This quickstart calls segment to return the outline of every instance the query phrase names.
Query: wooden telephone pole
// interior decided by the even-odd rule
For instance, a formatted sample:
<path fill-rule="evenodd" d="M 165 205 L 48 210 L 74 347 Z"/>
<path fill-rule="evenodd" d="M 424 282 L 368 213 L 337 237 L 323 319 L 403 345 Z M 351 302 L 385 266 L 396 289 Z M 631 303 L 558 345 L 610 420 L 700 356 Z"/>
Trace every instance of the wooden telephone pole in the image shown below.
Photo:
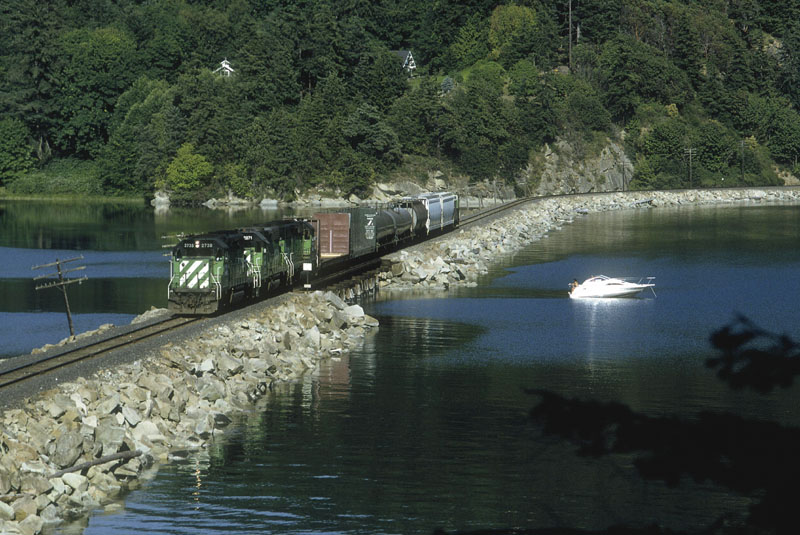
<path fill-rule="evenodd" d="M 689 178 L 690 188 L 693 188 L 692 169 L 692 162 L 693 158 L 696 154 L 696 148 L 688 148 L 683 151 L 688 157 L 688 174 Z"/>
<path fill-rule="evenodd" d="M 66 287 L 68 284 L 79 283 L 79 284 L 88 279 L 87 275 L 76 279 L 64 278 L 64 275 L 85 269 L 85 266 L 80 266 L 75 268 L 62 270 L 62 264 L 84 259 L 82 255 L 81 256 L 61 261 L 57 258 L 55 262 L 36 266 L 32 266 L 32 270 L 40 269 L 55 266 L 57 271 L 35 277 L 34 281 L 53 278 L 57 279 L 50 282 L 46 282 L 35 287 L 36 290 L 55 287 L 59 288 L 63 293 L 71 338 L 75 337 L 72 318 L 67 295 Z"/>
<path fill-rule="evenodd" d="M 570 71 L 570 75 L 574 74 L 573 73 L 572 54 L 572 0 L 569 0 L 569 9 L 568 7 L 569 13 L 568 17 L 569 33 L 569 39 L 568 50 L 569 52 L 568 63 Z"/>

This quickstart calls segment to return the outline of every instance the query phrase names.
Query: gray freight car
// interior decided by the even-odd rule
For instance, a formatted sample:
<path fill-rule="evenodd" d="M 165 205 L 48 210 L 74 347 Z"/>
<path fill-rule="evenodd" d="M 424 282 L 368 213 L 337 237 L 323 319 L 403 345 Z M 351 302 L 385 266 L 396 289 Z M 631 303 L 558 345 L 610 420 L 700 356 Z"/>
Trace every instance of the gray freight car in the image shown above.
<path fill-rule="evenodd" d="M 438 233 L 444 230 L 452 228 L 458 225 L 459 217 L 459 200 L 457 195 L 449 192 L 441 192 L 439 193 L 431 193 L 419 195 L 417 198 L 421 200 L 427 211 L 427 217 L 426 226 L 428 234 Z"/>

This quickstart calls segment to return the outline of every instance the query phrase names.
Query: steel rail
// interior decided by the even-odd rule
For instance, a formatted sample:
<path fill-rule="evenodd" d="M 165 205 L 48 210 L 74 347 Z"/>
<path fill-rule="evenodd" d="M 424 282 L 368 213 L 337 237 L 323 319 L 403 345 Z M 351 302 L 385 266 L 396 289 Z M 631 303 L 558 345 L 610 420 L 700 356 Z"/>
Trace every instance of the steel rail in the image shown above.
<path fill-rule="evenodd" d="M 523 197 L 480 211 L 464 218 L 460 220 L 460 226 L 464 226 L 473 224 L 478 221 L 491 217 L 504 212 L 508 210 L 540 198 L 541 197 Z"/>
<path fill-rule="evenodd" d="M 205 318 L 199 317 L 179 317 L 171 316 L 160 321 L 143 326 L 119 335 L 92 342 L 86 345 L 50 355 L 46 355 L 33 361 L 28 361 L 9 368 L 0 370 L 0 389 L 27 380 L 40 376 L 75 363 L 98 357 L 125 346 L 129 346 L 158 335 L 198 321 Z M 9 361 L 22 360 L 22 356 Z"/>

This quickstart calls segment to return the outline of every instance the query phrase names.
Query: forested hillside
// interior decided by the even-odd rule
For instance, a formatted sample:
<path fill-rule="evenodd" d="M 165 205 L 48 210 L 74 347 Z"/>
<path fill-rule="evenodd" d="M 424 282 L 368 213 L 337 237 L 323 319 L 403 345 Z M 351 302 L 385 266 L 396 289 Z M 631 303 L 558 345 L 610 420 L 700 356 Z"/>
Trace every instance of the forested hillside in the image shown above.
<path fill-rule="evenodd" d="M 476 181 L 491 179 L 513 184 L 537 177 L 527 169 L 545 144 L 559 138 L 588 146 L 607 139 L 621 142 L 635 169 L 629 188 L 668 188 L 696 185 L 779 184 L 776 169 L 800 174 L 800 0 L 578 0 L 497 2 L 485 0 L 163 0 L 0 0 L 0 179 L 8 191 L 48 192 L 62 175 L 77 177 L 65 187 L 88 193 L 147 194 L 161 188 L 188 199 L 230 191 L 238 195 L 292 197 L 296 192 L 319 186 L 343 194 L 363 192 L 387 174 L 409 165 L 448 169 Z M 411 51 L 416 69 L 404 69 L 401 51 Z"/>

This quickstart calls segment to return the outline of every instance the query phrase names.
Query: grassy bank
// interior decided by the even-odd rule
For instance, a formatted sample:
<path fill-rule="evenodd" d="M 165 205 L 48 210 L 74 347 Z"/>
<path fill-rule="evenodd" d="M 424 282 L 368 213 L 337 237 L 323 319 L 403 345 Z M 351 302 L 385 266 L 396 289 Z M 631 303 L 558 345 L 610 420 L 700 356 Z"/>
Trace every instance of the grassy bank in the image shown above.
<path fill-rule="evenodd" d="M 52 160 L 53 161 L 41 168 L 6 182 L 4 189 L 4 196 L 34 197 L 39 198 L 43 196 L 101 196 L 105 194 L 98 167 L 94 162 L 71 159 Z"/>
<path fill-rule="evenodd" d="M 82 202 L 143 202 L 142 195 L 121 197 L 110 195 L 104 190 L 97 164 L 93 162 L 70 159 L 63 159 L 53 161 L 44 167 L 31 172 L 7 182 L 4 186 L 0 187 L 0 199 L 9 200 L 70 201 L 80 200 Z"/>
<path fill-rule="evenodd" d="M 128 196 L 122 197 L 118 196 L 100 195 L 64 194 L 18 194 L 9 192 L 6 188 L 0 186 L 0 201 L 30 201 L 75 203 L 76 202 L 98 204 L 116 203 L 143 204 L 147 202 L 145 198 L 141 196 Z"/>

